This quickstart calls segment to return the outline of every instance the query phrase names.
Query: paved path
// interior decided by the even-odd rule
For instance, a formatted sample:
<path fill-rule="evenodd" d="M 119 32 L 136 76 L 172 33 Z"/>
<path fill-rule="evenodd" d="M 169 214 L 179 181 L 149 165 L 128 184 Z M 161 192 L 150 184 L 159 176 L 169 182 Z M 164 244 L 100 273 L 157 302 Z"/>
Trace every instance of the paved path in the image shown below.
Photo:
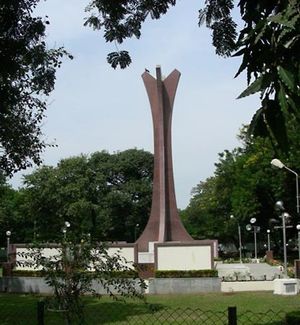
<path fill-rule="evenodd" d="M 249 263 L 229 264 L 225 264 L 217 263 L 216 268 L 219 274 L 219 277 L 233 277 L 237 276 L 240 278 L 245 278 L 249 279 L 251 275 L 253 279 L 261 280 L 265 278 L 268 280 L 273 280 L 271 279 L 277 278 L 282 275 L 281 267 L 275 266 L 271 266 L 266 263 Z"/>

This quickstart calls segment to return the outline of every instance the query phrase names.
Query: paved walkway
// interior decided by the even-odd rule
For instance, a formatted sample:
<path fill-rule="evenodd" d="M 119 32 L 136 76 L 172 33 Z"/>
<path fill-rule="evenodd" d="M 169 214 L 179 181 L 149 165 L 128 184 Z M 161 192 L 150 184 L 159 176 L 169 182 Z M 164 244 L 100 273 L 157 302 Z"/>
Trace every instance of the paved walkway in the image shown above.
<path fill-rule="evenodd" d="M 265 278 L 268 280 L 271 280 L 280 276 L 282 276 L 282 272 L 281 267 L 275 266 L 271 266 L 266 263 L 247 263 L 231 264 L 227 264 L 217 263 L 216 268 L 218 271 L 219 277 L 223 277 L 227 278 L 234 277 L 238 276 L 239 279 L 249 279 L 251 275 L 251 277 L 256 280 L 261 280 Z"/>

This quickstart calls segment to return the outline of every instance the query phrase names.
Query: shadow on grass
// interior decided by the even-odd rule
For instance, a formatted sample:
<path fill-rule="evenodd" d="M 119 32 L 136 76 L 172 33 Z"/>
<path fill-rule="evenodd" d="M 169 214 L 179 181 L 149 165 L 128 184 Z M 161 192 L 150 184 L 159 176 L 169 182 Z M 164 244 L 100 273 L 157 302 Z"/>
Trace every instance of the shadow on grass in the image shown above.
<path fill-rule="evenodd" d="M 134 323 L 138 324 L 138 320 L 145 318 L 150 318 L 153 314 L 162 310 L 165 308 L 163 305 L 157 304 L 138 303 L 130 302 L 125 302 L 114 301 L 110 302 L 103 302 L 91 304 L 86 304 L 85 308 L 85 312 L 87 324 L 95 324 L 122 323 Z"/>
<path fill-rule="evenodd" d="M 36 303 L 38 299 L 35 297 L 30 295 L 22 294 L 19 295 L 7 293 L 0 293 L 0 325 L 30 325 L 35 324 L 36 318 Z"/>
<path fill-rule="evenodd" d="M 214 325 L 225 324 L 227 319 L 227 310 L 220 312 L 213 310 L 213 305 L 211 310 L 204 310 L 196 308 L 185 308 L 170 307 L 160 304 L 149 304 L 137 301 L 130 300 L 125 302 L 116 301 L 105 299 L 96 299 L 88 297 L 84 299 L 86 320 L 86 325 L 91 325 L 110 324 L 114 325 L 129 324 L 133 325 L 148 324 L 154 325 L 167 324 L 189 324 Z M 37 310 L 36 308 L 39 297 L 28 295 L 22 295 L 0 294 L 0 325 L 37 325 Z M 247 311 L 238 313 L 238 325 L 283 325 L 287 312 L 281 311 L 266 310 L 265 312 L 255 312 L 255 310 Z M 65 324 L 62 315 L 57 313 L 52 313 L 46 310 L 45 313 L 45 325 L 56 325 Z M 296 308 L 294 311 L 289 310 L 288 314 L 297 312 Z"/>

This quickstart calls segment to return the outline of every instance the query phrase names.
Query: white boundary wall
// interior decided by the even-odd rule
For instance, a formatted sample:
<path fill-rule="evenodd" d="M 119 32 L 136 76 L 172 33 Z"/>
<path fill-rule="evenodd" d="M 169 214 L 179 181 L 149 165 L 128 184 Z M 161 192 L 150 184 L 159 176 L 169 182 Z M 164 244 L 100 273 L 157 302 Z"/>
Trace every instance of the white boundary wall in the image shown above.
<path fill-rule="evenodd" d="M 40 270 L 43 268 L 41 267 L 37 267 L 22 265 L 27 262 L 31 262 L 34 260 L 31 258 L 25 258 L 21 256 L 22 253 L 26 254 L 30 253 L 31 250 L 27 248 L 17 247 L 16 248 L 16 264 L 15 269 L 18 270 L 30 271 L 31 270 Z M 49 258 L 57 256 L 59 253 L 59 248 L 45 248 L 43 249 L 42 250 L 42 256 Z"/>
<path fill-rule="evenodd" d="M 121 247 L 113 246 L 108 247 L 108 253 L 110 256 L 116 254 L 116 253 L 126 260 L 128 262 L 123 264 L 132 268 L 135 261 L 135 246 L 119 246 Z M 15 245 L 15 260 L 16 264 L 15 269 L 18 270 L 30 271 L 31 270 L 41 270 L 41 267 L 37 268 L 30 266 L 23 265 L 25 261 L 32 262 L 32 258 L 25 258 L 20 255 L 28 253 L 31 251 L 23 245 L 19 248 L 18 245 Z M 42 255 L 48 258 L 54 257 L 59 254 L 60 248 L 58 247 L 46 247 L 42 249 Z"/>

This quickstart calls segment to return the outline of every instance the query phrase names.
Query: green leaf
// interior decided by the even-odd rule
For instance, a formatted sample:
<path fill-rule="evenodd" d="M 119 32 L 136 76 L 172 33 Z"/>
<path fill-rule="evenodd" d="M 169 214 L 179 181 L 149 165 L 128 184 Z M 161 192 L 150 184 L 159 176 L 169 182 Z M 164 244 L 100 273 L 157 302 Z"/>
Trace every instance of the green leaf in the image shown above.
<path fill-rule="evenodd" d="M 109 53 L 107 57 L 107 61 L 112 67 L 112 68 L 116 69 L 118 65 L 121 69 L 123 69 L 127 67 L 131 64 L 131 59 L 127 51 L 121 51 L 119 52 L 115 52 Z"/>
<path fill-rule="evenodd" d="M 278 66 L 277 68 L 279 77 L 284 84 L 293 92 L 295 91 L 296 84 L 294 74 L 290 72 L 290 71 L 286 69 L 281 66 Z"/>
<path fill-rule="evenodd" d="M 298 35 L 299 36 L 295 36 L 293 37 L 284 44 L 284 47 L 288 49 L 292 48 L 297 41 L 299 40 L 300 36 Z"/>
<path fill-rule="evenodd" d="M 268 17 L 268 21 L 283 25 L 283 26 L 294 29 L 297 21 L 298 19 L 298 17 L 294 16 L 291 20 L 291 17 L 286 17 L 281 14 L 280 14 L 273 16 L 269 18 Z"/>
<path fill-rule="evenodd" d="M 267 87 L 263 87 L 264 83 L 265 85 L 265 80 L 267 75 L 266 75 L 263 74 L 259 77 L 247 87 L 247 89 L 242 92 L 237 98 L 239 99 L 245 97 L 246 97 L 262 90 L 266 88 Z"/>
<path fill-rule="evenodd" d="M 278 98 L 282 111 L 286 113 L 288 110 L 288 105 L 289 107 L 287 100 L 286 94 L 283 87 L 281 86 L 279 91 L 278 94 Z"/>
<path fill-rule="evenodd" d="M 269 136 L 269 133 L 266 124 L 264 120 L 264 108 L 262 107 L 259 109 L 258 109 L 252 118 L 251 122 L 247 131 L 248 137 L 254 136 L 258 136 L 265 137 Z"/>
<path fill-rule="evenodd" d="M 273 100 L 267 100 L 267 99 L 263 101 L 263 105 L 255 114 L 250 124 L 248 131 L 249 135 L 273 138 L 276 142 L 280 149 L 285 152 L 288 150 L 289 146 L 287 132 L 284 115 L 280 108 L 279 103 Z"/>
<path fill-rule="evenodd" d="M 288 137 L 287 134 L 286 123 L 283 111 L 280 108 L 280 107 L 279 103 L 273 100 L 268 100 L 264 102 L 265 110 L 265 120 L 275 139 L 280 148 L 283 152 L 287 152 L 289 147 Z"/>

